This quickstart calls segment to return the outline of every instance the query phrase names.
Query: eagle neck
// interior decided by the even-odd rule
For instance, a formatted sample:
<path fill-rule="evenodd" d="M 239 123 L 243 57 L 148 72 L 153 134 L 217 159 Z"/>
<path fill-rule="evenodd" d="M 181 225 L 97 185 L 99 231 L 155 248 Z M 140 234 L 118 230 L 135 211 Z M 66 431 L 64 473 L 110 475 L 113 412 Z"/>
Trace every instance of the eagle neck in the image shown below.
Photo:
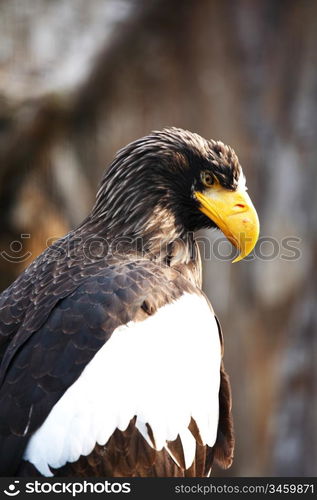
<path fill-rule="evenodd" d="M 154 209 L 151 217 L 146 222 L 140 230 L 132 230 L 124 232 L 113 231 L 114 226 L 109 229 L 103 220 L 89 217 L 84 222 L 74 233 L 72 237 L 79 236 L 83 244 L 89 242 L 88 246 L 91 250 L 102 248 L 102 257 L 119 256 L 124 259 L 137 258 L 148 259 L 175 269 L 199 287 L 201 286 L 201 268 L 199 251 L 194 236 L 194 232 L 189 232 L 176 223 L 175 219 L 170 211 Z"/>

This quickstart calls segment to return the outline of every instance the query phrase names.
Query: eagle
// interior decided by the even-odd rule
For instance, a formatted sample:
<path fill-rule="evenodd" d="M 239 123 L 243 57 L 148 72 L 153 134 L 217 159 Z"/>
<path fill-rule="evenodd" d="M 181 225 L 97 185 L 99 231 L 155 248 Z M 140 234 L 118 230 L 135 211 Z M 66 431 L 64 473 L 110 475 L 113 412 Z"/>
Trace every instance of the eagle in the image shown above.
<path fill-rule="evenodd" d="M 80 225 L 46 249 L 0 296 L 0 474 L 4 476 L 159 477 L 209 476 L 214 462 L 226 469 L 232 464 L 234 444 L 230 382 L 223 365 L 223 341 L 220 324 L 202 289 L 202 268 L 195 232 L 203 228 L 219 228 L 238 251 L 237 261 L 248 255 L 255 246 L 259 233 L 259 219 L 247 191 L 245 177 L 234 150 L 220 141 L 206 140 L 199 135 L 179 128 L 172 127 L 156 131 L 129 144 L 119 151 L 103 175 L 93 209 Z"/>

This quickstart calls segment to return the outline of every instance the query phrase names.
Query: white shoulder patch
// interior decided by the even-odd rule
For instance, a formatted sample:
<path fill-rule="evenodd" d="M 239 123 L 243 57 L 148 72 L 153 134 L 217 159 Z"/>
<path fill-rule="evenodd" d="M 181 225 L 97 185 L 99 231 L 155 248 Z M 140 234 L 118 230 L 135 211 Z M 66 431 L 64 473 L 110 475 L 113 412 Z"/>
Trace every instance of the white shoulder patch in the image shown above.
<path fill-rule="evenodd" d="M 29 461 L 45 476 L 53 476 L 50 467 L 59 468 L 69 462 L 76 462 L 81 455 L 85 456 L 91 453 L 96 444 L 105 445 L 115 429 L 125 430 L 133 417 L 137 416 L 136 425 L 149 444 L 153 446 L 147 433 L 146 422 L 152 427 L 157 451 L 162 449 L 168 440 L 174 440 L 179 433 L 183 445 L 186 466 L 190 467 L 195 455 L 194 441 L 188 427 L 191 417 L 195 419 L 203 442 L 211 447 L 215 443 L 218 425 L 221 348 L 216 320 L 206 300 L 200 296 L 186 293 L 174 302 L 164 306 L 143 322 L 131 322 L 116 329 L 106 344 L 98 351 L 77 380 L 54 406 L 43 424 L 30 439 L 23 458 Z"/>

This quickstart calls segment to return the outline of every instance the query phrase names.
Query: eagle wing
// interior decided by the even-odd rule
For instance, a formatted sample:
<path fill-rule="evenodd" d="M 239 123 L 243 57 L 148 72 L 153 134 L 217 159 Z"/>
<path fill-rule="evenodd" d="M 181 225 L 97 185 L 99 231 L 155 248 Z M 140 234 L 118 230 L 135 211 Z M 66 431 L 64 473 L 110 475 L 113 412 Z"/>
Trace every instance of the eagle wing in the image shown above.
<path fill-rule="evenodd" d="M 220 343 L 214 317 L 201 293 L 176 271 L 147 262 L 133 261 L 107 267 L 86 278 L 70 294 L 57 296 L 46 318 L 38 328 L 19 329 L 8 345 L 2 361 L 2 385 L 0 391 L 0 469 L 2 475 L 24 474 L 99 475 L 184 475 L 188 470 L 193 475 L 205 475 L 210 468 L 214 454 L 222 465 L 230 465 L 232 450 L 232 437 L 229 387 L 221 364 Z M 209 334 L 204 333 L 209 321 Z"/>

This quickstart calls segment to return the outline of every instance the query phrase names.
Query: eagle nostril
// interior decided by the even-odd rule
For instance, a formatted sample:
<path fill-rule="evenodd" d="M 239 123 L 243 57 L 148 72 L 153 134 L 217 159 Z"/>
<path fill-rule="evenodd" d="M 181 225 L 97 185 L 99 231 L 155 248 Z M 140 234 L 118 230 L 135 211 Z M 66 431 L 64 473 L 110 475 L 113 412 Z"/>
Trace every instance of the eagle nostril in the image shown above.
<path fill-rule="evenodd" d="M 244 206 L 246 205 L 239 203 L 235 205 L 235 207 L 239 208 L 243 208 L 242 209 L 246 207 Z"/>

